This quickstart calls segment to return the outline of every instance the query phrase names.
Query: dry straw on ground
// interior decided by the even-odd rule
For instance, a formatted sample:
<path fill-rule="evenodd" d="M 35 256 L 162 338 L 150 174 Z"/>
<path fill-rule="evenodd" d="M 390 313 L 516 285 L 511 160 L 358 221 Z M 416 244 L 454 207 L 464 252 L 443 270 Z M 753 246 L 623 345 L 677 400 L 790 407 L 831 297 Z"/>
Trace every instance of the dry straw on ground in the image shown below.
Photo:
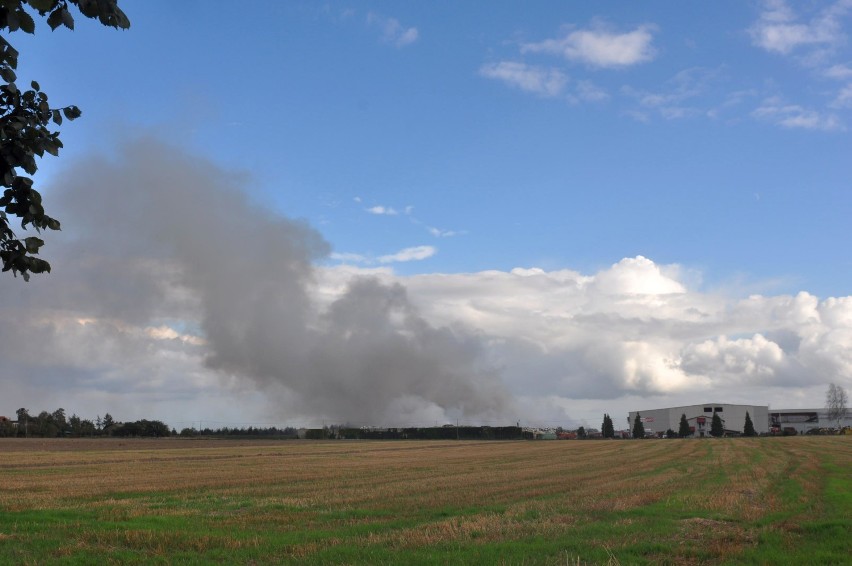
<path fill-rule="evenodd" d="M 580 556 L 564 548 L 592 548 L 601 563 L 617 563 L 619 555 L 648 543 L 647 530 L 662 519 L 670 525 L 651 536 L 683 563 L 730 560 L 757 543 L 762 530 L 784 526 L 760 522 L 800 501 L 817 500 L 823 487 L 819 456 L 830 450 L 834 464 L 849 467 L 852 443 L 838 439 L 745 439 L 733 441 L 461 442 L 258 441 L 254 442 L 160 440 L 156 441 L 67 439 L 52 441 L 0 440 L 0 509 L 7 514 L 68 510 L 82 517 L 75 524 L 65 525 L 64 538 L 53 556 L 72 556 L 84 550 L 109 554 L 112 549 L 130 549 L 142 556 L 163 558 L 177 552 L 200 556 L 212 551 L 263 551 L 270 559 L 299 561 L 322 557 L 331 549 L 350 550 L 357 561 L 374 549 L 397 557 L 427 549 L 482 548 L 517 541 L 565 542 L 551 557 L 553 563 Z M 33 544 L 40 535 L 48 545 L 53 534 L 28 532 L 26 527 L 8 528 L 0 528 L 0 545 Z M 782 500 L 777 484 L 794 477 L 796 490 L 792 500 Z M 174 521 L 175 529 L 158 529 L 156 521 Z M 196 530 L 182 531 L 180 525 L 199 526 Z"/>

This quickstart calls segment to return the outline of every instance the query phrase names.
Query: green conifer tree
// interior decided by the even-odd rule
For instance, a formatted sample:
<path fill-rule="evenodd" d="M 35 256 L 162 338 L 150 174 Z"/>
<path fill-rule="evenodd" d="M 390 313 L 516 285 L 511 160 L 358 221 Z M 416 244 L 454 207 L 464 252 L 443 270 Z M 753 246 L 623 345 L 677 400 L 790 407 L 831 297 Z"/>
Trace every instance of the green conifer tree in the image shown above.
<path fill-rule="evenodd" d="M 749 413 L 746 412 L 744 428 L 743 432 L 744 436 L 750 437 L 757 436 L 757 433 L 754 427 Z"/>
<path fill-rule="evenodd" d="M 692 436 L 692 431 L 691 431 L 685 414 L 682 414 L 679 426 L 678 436 L 682 438 Z"/>
<path fill-rule="evenodd" d="M 645 437 L 645 431 L 644 426 L 639 413 L 637 413 L 634 422 L 632 431 L 634 439 L 641 439 Z"/>
<path fill-rule="evenodd" d="M 714 437 L 720 437 L 724 435 L 724 429 L 723 424 L 721 418 L 718 414 L 714 412 L 711 424 L 710 435 Z"/>
<path fill-rule="evenodd" d="M 614 426 L 611 417 L 605 413 L 601 429 L 603 438 L 613 438 L 615 435 L 614 430 Z"/>

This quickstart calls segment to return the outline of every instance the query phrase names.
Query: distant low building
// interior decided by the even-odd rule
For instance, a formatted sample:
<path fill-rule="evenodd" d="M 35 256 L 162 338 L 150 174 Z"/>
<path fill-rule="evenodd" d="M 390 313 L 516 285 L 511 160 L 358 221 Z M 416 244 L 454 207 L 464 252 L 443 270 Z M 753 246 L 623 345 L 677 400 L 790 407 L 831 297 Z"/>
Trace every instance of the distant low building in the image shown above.
<path fill-rule="evenodd" d="M 685 415 L 693 437 L 709 437 L 714 414 L 721 418 L 725 432 L 730 435 L 741 434 L 744 428 L 746 412 L 750 416 L 756 432 L 766 434 L 770 432 L 768 410 L 768 406 L 728 404 L 724 403 L 708 403 L 704 404 L 637 411 L 631 411 L 628 418 L 631 428 L 638 412 L 647 436 L 653 436 L 662 437 L 668 429 L 679 431 L 681 417 Z"/>
<path fill-rule="evenodd" d="M 769 412 L 769 423 L 771 432 L 779 434 L 804 434 L 813 433 L 822 429 L 832 429 L 838 427 L 838 421 L 828 420 L 828 414 L 825 408 L 817 409 L 774 409 Z M 840 420 L 839 428 L 852 427 L 852 411 L 847 410 L 845 417 Z"/>

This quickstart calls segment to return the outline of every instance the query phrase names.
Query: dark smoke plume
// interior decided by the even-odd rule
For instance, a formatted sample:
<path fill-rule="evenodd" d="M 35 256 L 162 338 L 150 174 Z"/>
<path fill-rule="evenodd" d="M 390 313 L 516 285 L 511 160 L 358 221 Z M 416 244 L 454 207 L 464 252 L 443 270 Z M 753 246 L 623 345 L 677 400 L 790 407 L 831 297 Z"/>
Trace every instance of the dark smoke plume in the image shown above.
<path fill-rule="evenodd" d="M 385 285 L 371 278 L 353 279 L 345 293 L 328 306 L 315 302 L 315 262 L 327 254 L 330 246 L 306 223 L 284 218 L 251 201 L 244 188 L 250 181 L 150 138 L 126 144 L 115 159 L 91 158 L 65 175 L 61 195 L 64 226 L 71 227 L 67 244 L 47 248 L 58 254 L 50 284 L 62 280 L 62 292 L 45 292 L 41 299 L 58 309 L 71 308 L 95 317 L 142 325 L 159 320 L 176 320 L 199 327 L 206 342 L 206 365 L 226 375 L 242 377 L 283 400 L 281 410 L 342 421 L 374 422 L 378 419 L 399 419 L 403 414 L 495 418 L 505 414 L 510 401 L 499 378 L 482 363 L 481 346 L 475 334 L 460 327 L 434 327 L 417 314 L 401 285 Z"/>

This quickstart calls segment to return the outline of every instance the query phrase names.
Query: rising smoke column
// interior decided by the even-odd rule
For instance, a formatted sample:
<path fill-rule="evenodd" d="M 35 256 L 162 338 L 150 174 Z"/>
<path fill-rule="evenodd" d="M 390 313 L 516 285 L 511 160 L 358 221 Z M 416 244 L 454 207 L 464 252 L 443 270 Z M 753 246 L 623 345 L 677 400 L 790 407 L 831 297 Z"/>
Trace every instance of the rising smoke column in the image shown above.
<path fill-rule="evenodd" d="M 187 325 L 199 324 L 207 346 L 206 365 L 225 374 L 246 378 L 267 392 L 282 392 L 283 411 L 298 410 L 301 414 L 357 422 L 415 416 L 441 418 L 450 415 L 499 418 L 511 404 L 499 377 L 482 364 L 479 337 L 460 326 L 435 328 L 414 310 L 403 286 L 369 279 L 353 280 L 344 294 L 325 309 L 313 302 L 314 262 L 328 254 L 329 245 L 306 223 L 283 218 L 250 201 L 243 188 L 250 180 L 149 138 L 125 144 L 116 159 L 98 157 L 87 160 L 64 177 L 69 183 L 63 188 L 64 224 L 76 227 L 55 270 L 69 279 L 65 299 L 86 307 L 95 316 L 143 324 L 154 319 L 182 319 Z"/>

